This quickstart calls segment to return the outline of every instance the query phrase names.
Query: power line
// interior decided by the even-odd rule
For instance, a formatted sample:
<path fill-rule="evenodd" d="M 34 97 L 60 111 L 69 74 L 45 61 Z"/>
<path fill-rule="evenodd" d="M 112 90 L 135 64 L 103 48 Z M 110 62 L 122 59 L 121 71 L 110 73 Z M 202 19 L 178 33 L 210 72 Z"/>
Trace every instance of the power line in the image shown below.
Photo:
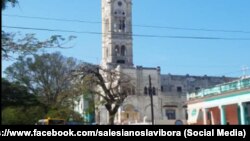
<path fill-rule="evenodd" d="M 167 26 L 149 25 L 145 25 L 135 24 L 131 26 L 136 27 L 148 28 L 165 29 L 179 30 L 194 31 L 199 31 L 212 32 L 216 32 L 233 33 L 237 33 L 250 34 L 250 31 L 236 30 L 230 30 L 218 29 L 214 29 L 196 28 L 178 27 Z M 53 18 L 42 17 L 30 16 L 15 15 L 7 14 L 3 14 L 3 16 L 12 17 L 24 18 L 29 19 L 33 19 L 46 20 L 55 21 L 72 22 L 82 23 L 97 24 L 101 24 L 102 22 L 97 21 L 79 20 L 71 19 Z M 107 22 L 106 24 L 108 24 Z"/>
<path fill-rule="evenodd" d="M 85 23 L 96 24 L 100 24 L 103 22 L 93 21 L 78 20 L 73 19 L 69 19 L 55 18 L 40 17 L 30 16 L 15 15 L 7 14 L 3 14 L 3 16 L 12 17 L 24 18 L 29 19 L 36 19 L 43 20 L 58 21 L 70 22 Z"/>
<path fill-rule="evenodd" d="M 31 30 L 36 30 L 43 31 L 56 32 L 60 32 L 71 33 L 84 34 L 82 33 L 89 34 L 99 34 L 99 35 L 103 33 L 97 32 L 82 31 L 65 30 L 59 29 L 55 29 L 41 28 L 24 27 L 12 26 L 3 26 L 1 27 L 10 28 L 16 29 Z"/>
<path fill-rule="evenodd" d="M 250 38 L 234 38 L 216 37 L 210 37 L 192 36 L 179 36 L 161 35 L 153 35 L 135 34 L 126 34 L 116 33 L 112 33 L 112 35 L 119 35 L 130 36 L 139 37 L 156 38 L 164 38 L 181 39 L 188 39 L 205 40 L 250 40 Z M 69 33 L 86 34 L 93 34 L 98 35 L 111 34 L 109 33 L 94 32 L 90 31 L 81 31 L 67 30 L 57 29 L 39 28 L 26 27 L 12 26 L 2 26 L 2 27 L 15 29 L 32 30 L 46 31 L 53 32 L 62 32 Z"/>
<path fill-rule="evenodd" d="M 212 32 L 219 32 L 234 33 L 239 33 L 250 34 L 250 31 L 236 30 L 231 30 L 215 29 L 211 29 L 197 28 L 193 28 L 179 27 L 163 26 L 159 26 L 143 25 L 132 25 L 134 26 L 141 27 L 156 28 L 165 29 L 163 28 L 167 29 L 178 30 L 195 31 L 199 31 Z"/>

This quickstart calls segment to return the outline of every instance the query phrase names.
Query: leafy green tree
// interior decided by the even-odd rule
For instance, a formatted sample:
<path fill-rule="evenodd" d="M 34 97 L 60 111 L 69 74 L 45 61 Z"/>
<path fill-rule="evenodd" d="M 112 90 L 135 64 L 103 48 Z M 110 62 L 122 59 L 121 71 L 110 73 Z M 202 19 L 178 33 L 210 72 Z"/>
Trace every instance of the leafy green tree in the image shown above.
<path fill-rule="evenodd" d="M 13 106 L 9 106 L 11 107 L 8 107 L 3 110 L 2 111 L 2 124 L 5 125 L 34 125 L 38 120 L 43 118 L 46 115 L 44 107 L 40 106 L 35 106 L 27 107 L 21 106 L 17 107 Z"/>
<path fill-rule="evenodd" d="M 38 119 L 40 119 L 46 115 L 46 107 L 40 103 L 35 95 L 29 93 L 28 89 L 24 86 L 17 82 L 10 82 L 7 80 L 2 78 L 1 100 L 2 120 L 2 124 L 13 125 L 19 124 L 24 125 L 34 124 L 36 123 Z"/>
<path fill-rule="evenodd" d="M 1 86 L 2 86 L 1 93 L 1 109 L 2 109 L 9 106 L 31 106 L 38 105 L 40 104 L 35 95 L 29 93 L 27 88 L 24 86 L 20 85 L 20 83 L 16 82 L 14 82 L 12 83 L 7 80 L 3 78 L 2 77 L 2 81 Z"/>
<path fill-rule="evenodd" d="M 49 107 L 63 106 L 69 106 L 66 105 L 74 93 L 72 93 L 74 88 L 74 84 L 73 84 L 70 76 L 72 69 L 76 68 L 77 64 L 77 60 L 73 58 L 67 58 L 61 55 L 60 53 L 56 52 L 57 53 L 48 54 L 48 53 L 40 55 L 36 55 L 32 58 L 30 57 L 26 58 L 22 57 L 19 57 L 18 61 L 6 69 L 5 72 L 8 78 L 15 81 L 19 81 L 23 85 L 28 88 L 29 91 L 38 96 L 39 96 L 41 101 Z"/>
<path fill-rule="evenodd" d="M 72 109 L 66 107 L 64 108 L 53 108 L 50 110 L 49 111 L 46 116 L 48 118 L 55 118 L 64 119 L 68 121 L 72 121 L 70 120 L 75 121 L 82 122 L 84 121 L 83 117 L 79 114 L 73 111 Z"/>
<path fill-rule="evenodd" d="M 19 125 L 17 124 L 21 125 L 26 123 L 23 122 L 26 120 L 26 116 L 24 112 L 21 110 L 24 108 L 18 107 L 9 107 L 5 108 L 2 112 L 2 124 L 5 125 Z"/>

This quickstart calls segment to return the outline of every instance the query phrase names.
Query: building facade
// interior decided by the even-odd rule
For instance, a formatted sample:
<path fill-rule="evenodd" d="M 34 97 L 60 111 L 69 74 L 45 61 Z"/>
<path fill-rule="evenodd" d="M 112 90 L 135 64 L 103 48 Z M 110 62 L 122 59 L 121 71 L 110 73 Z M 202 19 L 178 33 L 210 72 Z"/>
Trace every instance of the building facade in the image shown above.
<path fill-rule="evenodd" d="M 168 120 L 167 123 L 171 123 L 172 124 L 177 120 L 181 120 L 185 122 L 185 121 L 188 117 L 187 112 L 187 93 L 199 90 L 204 88 L 208 88 L 221 83 L 228 82 L 234 80 L 234 78 L 228 78 L 223 76 L 221 77 L 210 77 L 205 75 L 203 76 L 192 76 L 188 74 L 186 75 L 178 75 L 166 74 L 162 74 L 160 80 L 161 78 L 160 84 L 160 88 L 162 100 L 162 106 L 161 106 L 163 114 L 162 113 L 163 117 L 164 120 Z"/>
<path fill-rule="evenodd" d="M 132 80 L 135 90 L 131 92 L 117 113 L 116 124 L 130 124 L 151 122 L 151 103 L 148 91 L 149 87 L 149 75 L 152 79 L 153 98 L 154 116 L 155 124 L 174 124 L 176 120 L 186 123 L 187 116 L 186 93 L 203 88 L 207 88 L 211 86 L 233 80 L 233 78 L 219 77 L 200 76 L 161 74 L 161 70 L 160 67 L 154 67 L 152 68 L 139 66 L 135 67 L 133 63 L 133 54 L 132 9 L 132 0 L 102 0 L 102 60 L 101 67 L 108 69 L 116 69 L 130 76 Z M 108 113 L 104 107 L 100 107 L 97 114 L 99 118 L 96 122 L 100 124 L 108 124 Z"/>
<path fill-rule="evenodd" d="M 77 98 L 74 102 L 74 111 L 80 114 L 84 120 L 85 123 L 91 123 L 95 122 L 95 112 L 94 108 L 95 108 L 93 95 L 88 95 L 84 94 L 86 95 L 82 95 Z"/>
<path fill-rule="evenodd" d="M 250 77 L 249 77 L 227 83 L 218 85 L 210 88 L 201 90 L 193 93 L 188 94 L 188 124 L 209 125 L 250 125 Z"/>

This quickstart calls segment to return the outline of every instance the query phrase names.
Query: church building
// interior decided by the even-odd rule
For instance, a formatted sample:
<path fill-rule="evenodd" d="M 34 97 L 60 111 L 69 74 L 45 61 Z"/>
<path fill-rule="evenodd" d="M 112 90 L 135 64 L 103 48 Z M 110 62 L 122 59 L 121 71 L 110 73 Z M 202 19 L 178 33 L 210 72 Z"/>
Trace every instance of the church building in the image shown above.
<path fill-rule="evenodd" d="M 133 46 L 132 13 L 132 0 L 102 0 L 102 53 L 102 58 L 101 67 L 108 69 L 116 69 L 128 75 L 132 78 L 133 89 L 118 111 L 116 119 L 116 124 L 127 124 L 146 123 L 151 122 L 151 103 L 148 91 L 149 87 L 149 76 L 151 76 L 152 82 L 153 97 L 154 119 L 156 124 L 173 124 L 177 121 L 181 121 L 184 125 L 186 123 L 187 115 L 187 107 L 186 102 L 187 98 L 186 94 L 190 92 L 233 80 L 233 78 L 220 77 L 198 76 L 183 75 L 161 74 L 161 67 L 151 67 L 135 66 L 133 62 Z M 108 113 L 104 107 L 100 107 L 98 115 L 99 117 L 97 123 L 102 124 L 108 124 Z"/>

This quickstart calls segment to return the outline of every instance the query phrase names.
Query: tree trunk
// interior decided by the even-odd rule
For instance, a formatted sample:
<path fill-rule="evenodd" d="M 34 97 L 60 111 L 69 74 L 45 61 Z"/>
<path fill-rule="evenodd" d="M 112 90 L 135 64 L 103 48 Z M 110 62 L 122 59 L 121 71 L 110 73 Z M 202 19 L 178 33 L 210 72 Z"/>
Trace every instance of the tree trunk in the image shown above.
<path fill-rule="evenodd" d="M 112 113 L 114 112 L 109 112 L 109 123 L 110 125 L 114 125 L 115 116 L 116 115 Z"/>
<path fill-rule="evenodd" d="M 110 125 L 114 125 L 115 116 L 118 110 L 119 106 L 120 105 L 115 105 L 113 109 L 110 109 L 113 107 L 111 105 L 113 104 L 107 104 L 105 105 L 107 110 L 108 110 L 109 116 L 109 123 Z"/>
<path fill-rule="evenodd" d="M 110 125 L 114 125 L 114 122 L 116 114 L 118 110 L 116 108 L 111 111 L 109 111 L 109 123 Z"/>

